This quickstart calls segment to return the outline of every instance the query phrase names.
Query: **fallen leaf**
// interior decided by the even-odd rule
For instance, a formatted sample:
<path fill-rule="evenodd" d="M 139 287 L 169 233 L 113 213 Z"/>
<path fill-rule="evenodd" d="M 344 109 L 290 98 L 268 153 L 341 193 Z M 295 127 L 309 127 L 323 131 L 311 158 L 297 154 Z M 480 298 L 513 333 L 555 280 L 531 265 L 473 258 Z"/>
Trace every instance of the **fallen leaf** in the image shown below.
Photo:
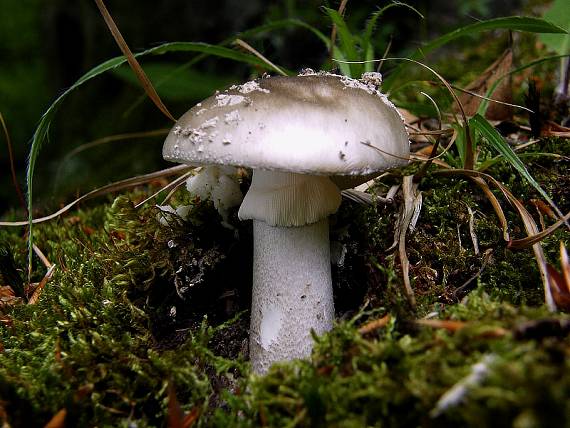
<path fill-rule="evenodd" d="M 570 311 L 570 261 L 564 244 L 561 240 L 560 245 L 561 272 L 560 274 L 552 265 L 548 264 L 547 269 L 550 281 L 550 287 L 554 301 L 555 301 L 557 308 L 566 311 Z"/>
<path fill-rule="evenodd" d="M 67 414 L 67 413 L 66 409 L 62 409 L 56 413 L 52 418 L 44 427 L 45 428 L 64 428 L 65 426 L 65 421 Z"/>
<path fill-rule="evenodd" d="M 176 396 L 175 390 L 172 384 L 170 382 L 168 389 L 168 419 L 167 428 L 188 428 L 192 427 L 199 417 L 200 411 L 198 407 L 194 407 L 188 414 L 184 413 Z"/>
<path fill-rule="evenodd" d="M 500 77 L 505 75 L 511 70 L 513 58 L 512 51 L 507 48 L 500 57 L 487 68 L 480 76 L 465 87 L 464 89 L 482 96 L 486 96 L 488 91 Z M 492 120 L 507 120 L 512 118 L 512 107 L 502 104 L 490 102 L 485 115 L 486 118 Z M 508 77 L 501 81 L 491 96 L 492 99 L 503 102 L 512 102 L 512 86 L 510 78 Z M 466 115 L 473 116 L 477 111 L 483 99 L 466 93 L 459 94 L 459 100 L 464 108 Z M 457 105 L 454 105 L 455 110 L 458 111 Z"/>
<path fill-rule="evenodd" d="M 558 220 L 558 217 L 550 207 L 543 201 L 539 199 L 530 199 L 530 203 L 534 205 L 541 213 L 546 215 L 552 219 L 554 220 Z"/>
<path fill-rule="evenodd" d="M 16 296 L 14 291 L 11 286 L 0 286 L 0 307 L 5 305 L 7 306 L 11 306 L 22 302 L 22 298 Z"/>

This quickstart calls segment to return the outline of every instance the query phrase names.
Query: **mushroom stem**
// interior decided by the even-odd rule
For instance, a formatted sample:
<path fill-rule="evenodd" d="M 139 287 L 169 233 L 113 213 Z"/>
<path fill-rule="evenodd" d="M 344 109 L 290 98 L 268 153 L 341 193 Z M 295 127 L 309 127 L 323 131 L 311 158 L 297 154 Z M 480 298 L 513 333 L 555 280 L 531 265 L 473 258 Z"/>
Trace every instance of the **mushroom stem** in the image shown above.
<path fill-rule="evenodd" d="M 320 334 L 332 328 L 334 313 L 330 260 L 328 217 L 315 223 L 298 227 L 286 227 L 272 226 L 263 221 L 254 220 L 254 242 L 253 283 L 250 340 L 250 356 L 254 371 L 258 373 L 265 373 L 273 362 L 309 357 L 312 347 L 311 329 Z"/>

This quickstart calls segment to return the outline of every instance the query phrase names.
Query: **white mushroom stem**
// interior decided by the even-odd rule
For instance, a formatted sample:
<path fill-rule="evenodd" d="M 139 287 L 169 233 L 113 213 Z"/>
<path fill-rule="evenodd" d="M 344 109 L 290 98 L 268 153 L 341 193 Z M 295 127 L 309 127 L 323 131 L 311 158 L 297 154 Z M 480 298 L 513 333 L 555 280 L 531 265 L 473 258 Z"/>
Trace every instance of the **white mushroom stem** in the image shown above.
<path fill-rule="evenodd" d="M 311 354 L 312 345 L 311 328 L 316 334 L 321 334 L 331 329 L 334 315 L 330 262 L 328 219 L 326 218 L 318 222 L 300 227 L 279 227 L 271 226 L 262 221 L 254 220 L 253 283 L 251 317 L 250 346 L 250 356 L 254 371 L 263 374 L 273 362 L 307 357 Z"/>
<path fill-rule="evenodd" d="M 318 334 L 331 330 L 334 312 L 330 262 L 328 216 L 337 210 L 340 203 L 340 190 L 326 177 L 256 170 L 249 190 L 240 209 L 239 215 L 241 219 L 254 219 L 254 230 L 253 283 L 250 336 L 250 358 L 255 372 L 263 373 L 275 362 L 310 356 L 312 345 L 311 329 Z"/>

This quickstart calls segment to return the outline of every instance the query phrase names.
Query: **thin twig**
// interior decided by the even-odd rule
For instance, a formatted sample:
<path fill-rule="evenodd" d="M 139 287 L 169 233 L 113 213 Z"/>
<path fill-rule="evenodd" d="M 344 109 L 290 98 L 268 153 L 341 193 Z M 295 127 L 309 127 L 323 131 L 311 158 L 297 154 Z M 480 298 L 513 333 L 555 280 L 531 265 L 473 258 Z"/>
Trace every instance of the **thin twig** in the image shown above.
<path fill-rule="evenodd" d="M 40 259 L 46 268 L 51 268 L 53 264 L 51 263 L 40 249 L 40 248 L 33 244 L 33 250 Z"/>
<path fill-rule="evenodd" d="M 177 165 L 177 166 L 147 174 L 130 178 L 109 184 L 89 192 L 76 199 L 57 211 L 47 216 L 39 218 L 33 219 L 31 223 L 36 224 L 48 221 L 53 219 L 64 213 L 80 202 L 99 196 L 113 192 L 130 188 L 146 183 L 158 178 L 174 175 L 185 172 L 193 167 L 186 165 Z M 0 222 L 0 226 L 16 227 L 17 226 L 25 226 L 30 223 L 27 221 L 4 222 Z"/>
<path fill-rule="evenodd" d="M 254 48 L 250 45 L 244 41 L 238 38 L 233 42 L 251 53 L 259 58 L 280 74 L 287 77 L 287 73 L 264 56 Z"/>
<path fill-rule="evenodd" d="M 135 204 L 135 209 L 138 208 L 157 196 L 159 194 L 165 190 L 167 190 L 173 187 L 177 187 L 183 183 L 192 173 L 191 171 L 190 171 L 177 178 L 170 183 L 163 187 L 141 202 L 136 205 Z"/>
<path fill-rule="evenodd" d="M 47 283 L 51 278 L 56 265 L 51 265 L 48 269 L 46 273 L 34 291 L 28 302 L 28 304 L 34 304 L 38 301 L 42 291 Z"/>
<path fill-rule="evenodd" d="M 335 45 L 337 31 L 337 27 L 334 23 L 331 30 L 330 40 L 329 59 L 332 63 L 333 54 L 333 50 Z M 339 6 L 338 11 L 339 16 L 343 16 L 348 0 L 342 0 Z"/>

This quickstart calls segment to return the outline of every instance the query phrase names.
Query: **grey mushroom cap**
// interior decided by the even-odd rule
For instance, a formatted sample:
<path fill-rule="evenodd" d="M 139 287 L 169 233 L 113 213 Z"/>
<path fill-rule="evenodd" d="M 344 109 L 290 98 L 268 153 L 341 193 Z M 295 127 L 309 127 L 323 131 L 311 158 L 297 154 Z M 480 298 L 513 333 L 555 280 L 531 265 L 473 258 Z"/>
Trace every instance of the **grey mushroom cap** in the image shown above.
<path fill-rule="evenodd" d="M 330 74 L 321 73 L 287 77 L 269 77 L 232 87 L 201 102 L 184 114 L 170 132 L 163 147 L 163 158 L 175 162 L 199 165 L 212 164 L 243 166 L 250 168 L 318 175 L 338 176 L 342 188 L 357 184 L 365 177 L 369 177 L 380 171 L 405 164 L 409 155 L 409 141 L 402 118 L 390 101 L 373 86 L 357 80 Z"/>

